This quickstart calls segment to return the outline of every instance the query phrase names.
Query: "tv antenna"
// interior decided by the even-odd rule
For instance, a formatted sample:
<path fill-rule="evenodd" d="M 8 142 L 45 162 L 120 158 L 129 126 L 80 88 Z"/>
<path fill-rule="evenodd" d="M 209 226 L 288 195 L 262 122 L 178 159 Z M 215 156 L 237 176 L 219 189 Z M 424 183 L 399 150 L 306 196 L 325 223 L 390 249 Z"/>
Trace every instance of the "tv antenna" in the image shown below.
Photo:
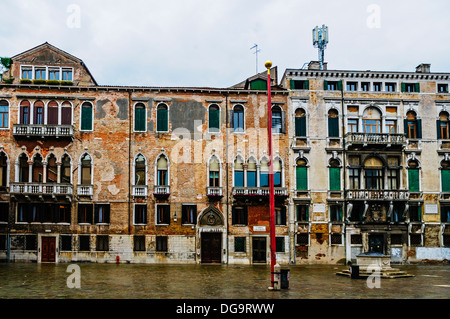
<path fill-rule="evenodd" d="M 313 46 L 319 49 L 319 51 L 320 70 L 323 70 L 324 60 L 324 52 L 328 43 L 328 27 L 324 25 L 321 25 L 323 26 L 319 28 L 317 25 L 312 31 L 313 35 Z"/>
<path fill-rule="evenodd" d="M 258 50 L 258 45 L 256 44 L 254 44 L 254 46 L 250 48 L 250 50 L 255 49 L 255 51 L 256 52 L 252 53 L 256 55 L 256 74 L 258 74 L 258 53 L 262 51 L 259 48 Z"/>

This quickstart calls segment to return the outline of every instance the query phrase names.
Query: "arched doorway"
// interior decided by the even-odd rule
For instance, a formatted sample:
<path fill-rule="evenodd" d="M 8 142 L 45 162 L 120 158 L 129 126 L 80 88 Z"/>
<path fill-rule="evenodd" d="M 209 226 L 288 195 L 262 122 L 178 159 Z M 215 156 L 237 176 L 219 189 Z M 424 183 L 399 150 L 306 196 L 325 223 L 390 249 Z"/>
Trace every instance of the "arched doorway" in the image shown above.
<path fill-rule="evenodd" d="M 222 263 L 222 255 L 223 237 L 225 233 L 224 220 L 223 216 L 219 209 L 211 205 L 203 211 L 200 215 L 198 223 L 199 227 L 200 251 L 201 263 Z"/>

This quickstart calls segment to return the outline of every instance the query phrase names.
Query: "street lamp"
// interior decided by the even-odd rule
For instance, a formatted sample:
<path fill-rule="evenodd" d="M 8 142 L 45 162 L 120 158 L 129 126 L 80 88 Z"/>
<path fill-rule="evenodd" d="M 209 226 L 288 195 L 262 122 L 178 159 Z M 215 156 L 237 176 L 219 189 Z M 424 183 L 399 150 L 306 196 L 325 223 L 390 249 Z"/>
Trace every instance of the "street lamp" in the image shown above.
<path fill-rule="evenodd" d="M 271 266 L 271 287 L 274 288 L 274 267 L 276 263 L 276 256 L 275 225 L 275 218 L 274 189 L 273 162 L 272 145 L 272 121 L 271 98 L 271 90 L 270 69 L 272 65 L 272 61 L 266 61 L 265 66 L 267 69 L 267 79 L 268 101 L 268 138 L 269 160 L 269 196 L 270 216 L 269 220 L 270 228 L 270 244 Z"/>

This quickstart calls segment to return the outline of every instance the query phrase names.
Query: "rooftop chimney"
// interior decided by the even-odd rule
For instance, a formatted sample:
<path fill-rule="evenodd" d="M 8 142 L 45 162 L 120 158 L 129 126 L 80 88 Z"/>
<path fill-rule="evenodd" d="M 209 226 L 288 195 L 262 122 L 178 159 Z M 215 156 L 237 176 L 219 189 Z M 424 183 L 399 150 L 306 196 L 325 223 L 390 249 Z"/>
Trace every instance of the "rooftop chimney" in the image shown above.
<path fill-rule="evenodd" d="M 425 64 L 424 63 L 420 64 L 420 65 L 416 67 L 416 73 L 430 73 L 430 70 L 431 64 Z"/>

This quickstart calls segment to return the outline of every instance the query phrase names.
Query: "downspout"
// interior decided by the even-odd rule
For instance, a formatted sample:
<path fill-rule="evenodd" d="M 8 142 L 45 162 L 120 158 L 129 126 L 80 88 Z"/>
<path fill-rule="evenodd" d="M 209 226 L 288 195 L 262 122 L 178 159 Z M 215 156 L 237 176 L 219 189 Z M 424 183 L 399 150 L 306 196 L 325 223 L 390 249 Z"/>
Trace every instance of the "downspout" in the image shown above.
<path fill-rule="evenodd" d="M 345 120 L 344 113 L 345 109 L 344 102 L 343 81 L 342 79 L 341 90 L 341 107 L 342 129 L 342 145 L 343 149 L 342 153 L 343 161 L 342 160 L 343 166 L 343 193 L 344 199 L 342 207 L 342 214 L 344 222 L 344 226 L 345 228 L 346 208 L 346 152 L 345 137 L 346 133 L 345 128 Z M 346 232 L 344 232 L 344 249 L 345 257 L 347 260 L 347 249 Z"/>
<path fill-rule="evenodd" d="M 128 234 L 131 235 L 131 186 L 132 188 L 131 181 L 131 125 L 132 125 L 131 121 L 132 111 L 131 90 L 129 89 L 126 91 L 128 92 L 129 112 L 129 126 L 128 147 Z"/>
<path fill-rule="evenodd" d="M 226 143 L 225 148 L 226 146 L 226 155 L 225 159 L 226 171 L 226 252 L 227 266 L 229 262 L 229 239 L 228 241 L 229 233 L 229 225 L 228 227 L 229 219 L 229 192 L 228 165 L 228 125 L 229 121 L 228 114 L 228 94 L 226 91 L 225 96 L 225 112 L 226 124 L 225 129 Z"/>

